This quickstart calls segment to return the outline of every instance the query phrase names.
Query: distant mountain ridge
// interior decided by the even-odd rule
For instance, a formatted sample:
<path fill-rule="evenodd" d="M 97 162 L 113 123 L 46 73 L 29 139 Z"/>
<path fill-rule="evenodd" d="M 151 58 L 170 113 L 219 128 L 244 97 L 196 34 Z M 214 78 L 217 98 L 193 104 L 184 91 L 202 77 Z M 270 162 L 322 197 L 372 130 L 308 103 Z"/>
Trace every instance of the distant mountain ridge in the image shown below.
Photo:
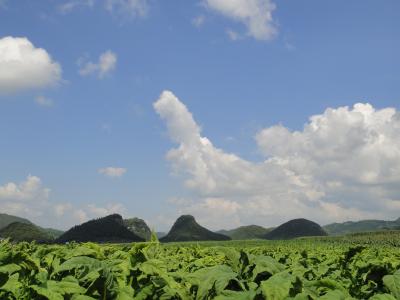
<path fill-rule="evenodd" d="M 144 239 L 136 235 L 125 226 L 121 215 L 113 214 L 102 218 L 91 220 L 73 227 L 56 239 L 56 242 L 63 243 L 72 241 L 81 242 L 115 242 L 119 243 L 130 242 L 139 242 L 144 241 Z"/>
<path fill-rule="evenodd" d="M 0 213 L 0 229 L 7 227 L 10 224 L 16 222 L 29 224 L 33 224 L 32 222 L 27 219 L 16 216 L 3 213 Z"/>
<path fill-rule="evenodd" d="M 400 218 L 393 221 L 378 220 L 370 219 L 372 220 L 349 221 L 341 223 L 334 223 L 323 226 L 323 229 L 330 235 L 341 235 L 354 233 L 361 232 L 373 231 L 392 230 L 400 230 Z"/>
<path fill-rule="evenodd" d="M 266 234 L 272 230 L 274 229 L 272 228 L 265 228 L 261 226 L 255 225 L 249 225 L 245 226 L 241 226 L 237 228 L 229 230 L 220 230 L 216 232 L 230 237 L 231 239 L 236 240 L 260 239 L 263 239 Z"/>
<path fill-rule="evenodd" d="M 265 238 L 271 240 L 280 240 L 291 239 L 300 237 L 313 236 L 326 236 L 327 234 L 320 225 L 312 221 L 302 218 L 298 219 L 294 219 L 282 224 L 265 235 Z"/>
<path fill-rule="evenodd" d="M 193 216 L 189 215 L 182 215 L 177 219 L 167 235 L 160 239 L 161 242 L 170 242 L 193 241 L 218 241 L 231 240 L 231 238 L 222 234 L 216 233 L 209 230 L 205 228 L 198 224 Z"/>
<path fill-rule="evenodd" d="M 39 227 L 31 223 L 13 222 L 0 230 L 0 237 L 5 238 L 10 238 L 12 241 L 19 242 L 25 241 L 30 242 L 34 241 L 41 242 L 49 242 L 53 240 L 52 236 L 50 235 Z"/>

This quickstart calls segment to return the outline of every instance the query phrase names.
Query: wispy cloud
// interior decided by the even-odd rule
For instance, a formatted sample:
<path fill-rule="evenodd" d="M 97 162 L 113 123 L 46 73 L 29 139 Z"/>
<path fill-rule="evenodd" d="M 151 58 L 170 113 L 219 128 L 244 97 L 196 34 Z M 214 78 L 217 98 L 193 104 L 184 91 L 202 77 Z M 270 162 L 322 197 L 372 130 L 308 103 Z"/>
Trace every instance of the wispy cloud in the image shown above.
<path fill-rule="evenodd" d="M 214 11 L 234 21 L 242 23 L 246 26 L 248 35 L 258 40 L 269 40 L 275 37 L 278 33 L 272 14 L 276 7 L 272 0 L 238 0 L 234 1 L 230 0 L 204 0 L 205 6 Z"/>
<path fill-rule="evenodd" d="M 54 106 L 53 105 L 54 103 L 52 99 L 44 96 L 42 95 L 40 95 L 35 98 L 35 103 L 41 106 L 48 107 Z"/>
<path fill-rule="evenodd" d="M 127 171 L 127 169 L 126 168 L 116 167 L 105 167 L 107 168 L 102 168 L 97 171 L 99 172 L 97 173 L 102 174 L 108 177 L 120 177 L 124 175 Z"/>
<path fill-rule="evenodd" d="M 85 62 L 83 61 L 86 59 L 81 59 L 77 62 L 80 67 L 79 71 L 80 75 L 85 76 L 93 74 L 97 74 L 98 78 L 102 79 L 116 68 L 117 60 L 117 56 L 113 51 L 109 50 L 101 54 L 97 63 L 89 62 L 91 61 Z"/>

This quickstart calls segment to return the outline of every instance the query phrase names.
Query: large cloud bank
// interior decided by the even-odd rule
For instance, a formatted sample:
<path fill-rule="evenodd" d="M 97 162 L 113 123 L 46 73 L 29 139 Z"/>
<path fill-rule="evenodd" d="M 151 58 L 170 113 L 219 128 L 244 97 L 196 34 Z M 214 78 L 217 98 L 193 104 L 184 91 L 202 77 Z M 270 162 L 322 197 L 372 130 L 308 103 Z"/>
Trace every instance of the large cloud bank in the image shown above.
<path fill-rule="evenodd" d="M 298 217 L 307 217 L 322 223 L 352 219 L 375 218 L 397 218 L 400 214 L 400 114 L 393 108 L 376 110 L 369 104 L 357 104 L 352 107 L 327 108 L 323 114 L 312 116 L 301 131 L 292 131 L 280 125 L 262 129 L 255 138 L 260 150 L 265 156 L 265 160 L 257 163 L 245 160 L 215 147 L 210 140 L 201 135 L 201 130 L 184 104 L 169 91 L 164 91 L 154 105 L 156 111 L 166 123 L 170 138 L 179 145 L 168 152 L 167 158 L 171 163 L 174 171 L 184 177 L 185 185 L 192 193 L 193 198 L 171 200 L 177 207 L 178 213 L 191 213 L 214 228 L 231 227 L 242 224 L 258 223 L 264 225 L 275 225 L 287 219 Z"/>
<path fill-rule="evenodd" d="M 45 49 L 37 48 L 26 38 L 13 37 L 9 36 L 0 39 L 0 93 L 9 93 L 24 90 L 42 88 L 57 84 L 61 79 L 62 68 L 57 62 L 53 61 L 49 54 Z"/>

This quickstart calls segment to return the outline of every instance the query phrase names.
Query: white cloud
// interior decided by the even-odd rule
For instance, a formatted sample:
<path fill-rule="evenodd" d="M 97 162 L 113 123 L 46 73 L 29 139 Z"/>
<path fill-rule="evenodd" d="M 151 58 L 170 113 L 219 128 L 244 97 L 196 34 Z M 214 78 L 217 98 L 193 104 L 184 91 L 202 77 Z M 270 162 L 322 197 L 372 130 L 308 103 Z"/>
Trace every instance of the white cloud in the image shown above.
<path fill-rule="evenodd" d="M 60 82 L 61 78 L 61 66 L 53 60 L 45 49 L 37 48 L 26 38 L 13 37 L 9 36 L 0 39 L 0 93 L 10 93 L 30 89 L 35 89 L 42 88 L 54 85 Z"/>
<path fill-rule="evenodd" d="M 49 107 L 53 106 L 53 100 L 42 95 L 38 96 L 35 99 L 36 104 L 40 105 L 41 106 Z"/>
<path fill-rule="evenodd" d="M 12 182 L 10 182 L 0 187 L 0 200 L 10 200 L 21 201 L 37 199 L 47 199 L 49 194 L 50 190 L 42 187 L 41 179 L 38 177 L 29 175 L 25 181 L 21 183 L 17 184 Z"/>
<path fill-rule="evenodd" d="M 89 62 L 87 62 L 82 65 L 82 61 L 80 60 L 77 65 L 81 65 L 80 68 L 79 73 L 83 76 L 85 76 L 93 74 L 97 74 L 97 76 L 101 79 L 105 77 L 108 74 L 115 69 L 117 61 L 117 55 L 111 51 L 109 50 L 100 55 L 99 60 L 97 63 Z"/>
<path fill-rule="evenodd" d="M 143 17 L 147 14 L 148 10 L 148 1 L 146 0 L 105 0 L 105 6 L 107 10 L 113 13 L 116 13 L 120 15 L 126 15 L 132 17 Z"/>
<path fill-rule="evenodd" d="M 204 24 L 205 20 L 205 16 L 203 15 L 199 15 L 192 19 L 192 23 L 195 27 L 199 28 Z"/>
<path fill-rule="evenodd" d="M 98 173 L 102 174 L 108 177 L 120 177 L 124 175 L 127 171 L 127 169 L 126 168 L 114 167 L 105 167 L 107 168 L 102 168 L 98 170 Z"/>
<path fill-rule="evenodd" d="M 272 0 L 204 0 L 204 4 L 209 8 L 233 20 L 243 23 L 247 28 L 247 34 L 258 40 L 268 40 L 273 38 L 277 35 L 277 30 L 273 19 L 272 14 L 276 7 Z"/>
<path fill-rule="evenodd" d="M 212 224 L 215 229 L 233 227 L 231 222 L 244 224 L 257 223 L 264 225 L 276 225 L 288 219 L 298 217 L 306 217 L 322 223 L 352 219 L 373 218 L 397 218 L 400 213 L 400 125 L 400 114 L 393 108 L 375 110 L 370 104 L 356 104 L 354 108 L 342 107 L 335 109 L 327 109 L 323 114 L 311 117 L 309 122 L 302 131 L 291 131 L 282 126 L 274 126 L 260 131 L 255 138 L 266 159 L 260 163 L 251 162 L 217 148 L 204 136 L 188 110 L 171 92 L 165 91 L 154 104 L 154 108 L 166 123 L 171 139 L 177 143 L 178 147 L 169 151 L 166 158 L 172 163 L 173 170 L 184 177 L 186 186 L 192 193 L 193 197 L 190 201 L 175 204 L 179 212 L 192 213 Z M 217 218 L 215 212 L 227 217 Z"/>
<path fill-rule="evenodd" d="M 0 211 L 7 212 L 5 213 L 20 215 L 28 217 L 37 217 L 43 215 L 43 208 L 47 207 L 48 200 L 50 192 L 50 189 L 43 187 L 41 179 L 38 177 L 29 175 L 24 182 L 18 183 L 10 182 L 0 186 Z"/>
<path fill-rule="evenodd" d="M 79 7 L 87 7 L 92 8 L 94 5 L 94 0 L 71 0 L 73 1 L 68 1 L 64 3 L 59 5 L 58 8 L 59 11 L 64 14 L 69 13 L 73 10 Z"/>

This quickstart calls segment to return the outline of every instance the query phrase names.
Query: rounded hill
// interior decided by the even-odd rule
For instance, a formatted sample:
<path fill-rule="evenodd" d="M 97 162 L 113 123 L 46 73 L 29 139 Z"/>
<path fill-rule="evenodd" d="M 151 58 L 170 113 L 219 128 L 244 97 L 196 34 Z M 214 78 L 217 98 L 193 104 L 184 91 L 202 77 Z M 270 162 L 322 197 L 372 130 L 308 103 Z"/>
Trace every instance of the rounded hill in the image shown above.
<path fill-rule="evenodd" d="M 175 222 L 168 234 L 164 237 L 159 240 L 162 242 L 169 242 L 192 241 L 219 241 L 230 240 L 231 238 L 222 234 L 216 233 L 209 230 L 205 228 L 198 224 L 193 216 L 189 215 L 181 215 Z"/>
<path fill-rule="evenodd" d="M 306 219 L 300 218 L 302 219 L 294 219 L 287 222 L 279 226 L 270 232 L 265 235 L 265 239 L 275 240 L 294 239 L 292 238 L 311 236 L 326 236 L 327 234 L 320 225 L 312 221 Z"/>

